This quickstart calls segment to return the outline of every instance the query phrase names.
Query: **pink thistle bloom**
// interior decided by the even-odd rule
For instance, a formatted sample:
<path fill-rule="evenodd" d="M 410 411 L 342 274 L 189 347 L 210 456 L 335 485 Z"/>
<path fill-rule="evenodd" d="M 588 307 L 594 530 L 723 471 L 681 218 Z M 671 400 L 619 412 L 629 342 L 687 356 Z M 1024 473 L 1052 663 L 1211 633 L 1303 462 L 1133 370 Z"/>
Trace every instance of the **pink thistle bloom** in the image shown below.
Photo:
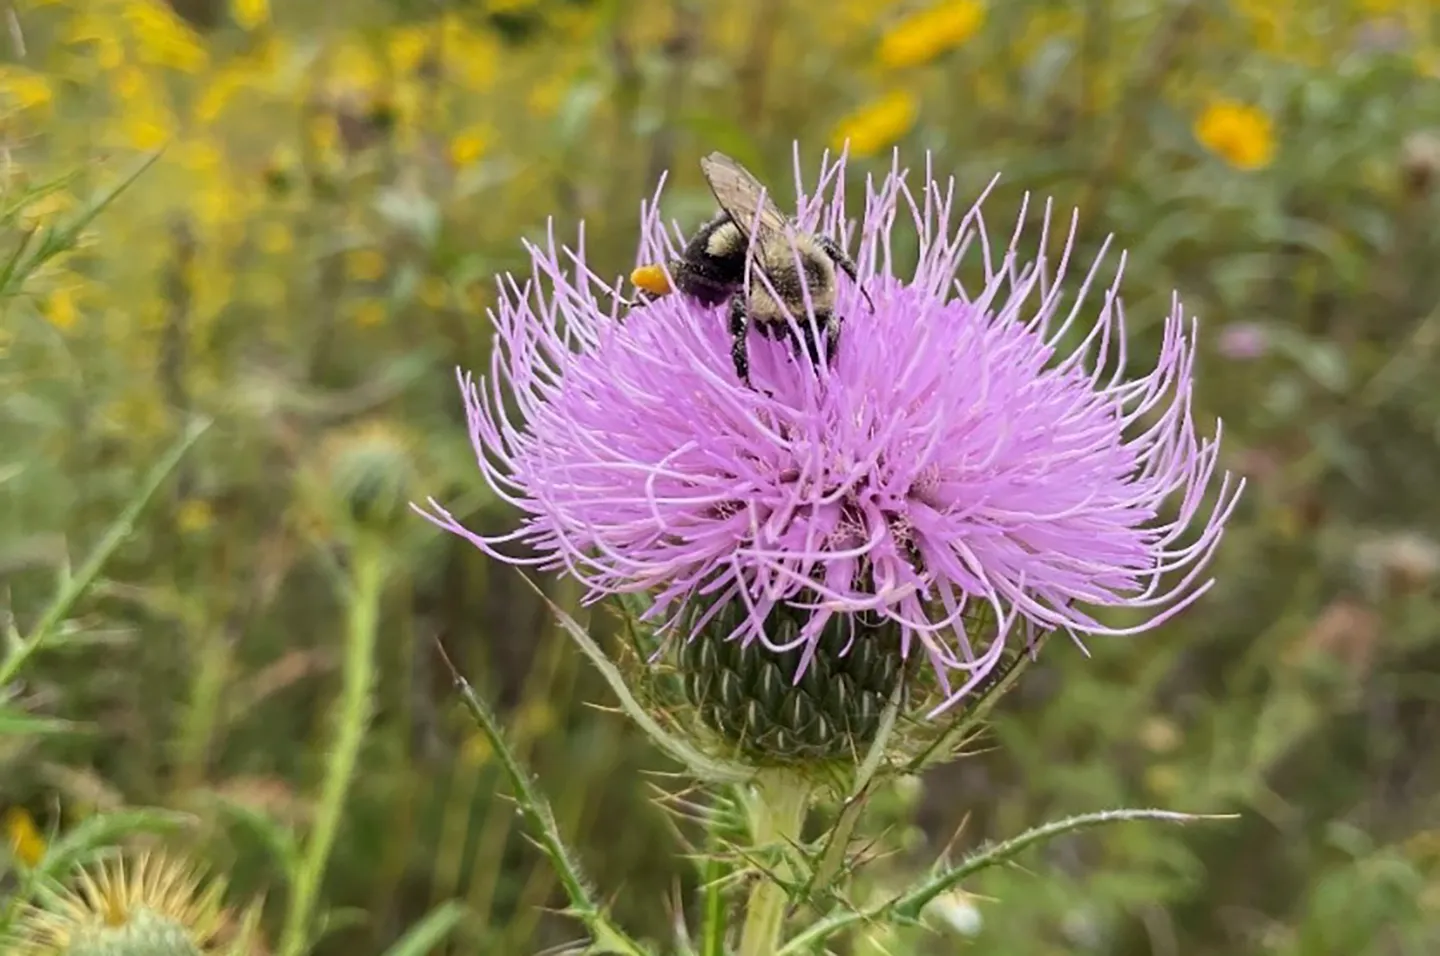
<path fill-rule="evenodd" d="M 1074 219 L 1060 261 L 1020 262 L 1019 227 L 1003 246 L 987 235 L 978 203 L 956 218 L 953 180 L 941 186 L 927 171 L 917 190 L 897 164 L 878 186 L 868 182 L 857 246 L 844 209 L 844 159 L 823 162 L 818 186 L 806 194 L 796 161 L 799 226 L 835 237 L 855 255 L 873 313 L 856 286 L 840 276 L 836 310 L 844 325 L 830 362 L 814 366 L 791 343 L 752 332 L 748 339 L 753 390 L 740 383 L 732 366 L 724 305 L 708 308 L 677 293 L 624 311 L 608 285 L 586 267 L 583 249 L 530 245 L 533 280 L 503 279 L 489 376 L 459 375 L 480 470 L 490 487 L 525 516 L 514 533 L 489 537 L 468 530 L 431 498 L 425 517 L 503 561 L 564 572 L 586 584 L 591 602 L 619 592 L 651 595 L 650 618 L 692 637 L 728 602 L 742 602 L 747 612 L 731 637 L 782 652 L 803 646 L 802 673 L 832 616 L 849 614 L 891 621 L 903 654 L 926 654 L 952 706 L 996 669 L 1012 636 L 1063 629 L 1073 636 L 1134 634 L 1156 627 L 1195 601 L 1213 582 L 1203 576 L 1244 483 L 1217 469 L 1219 436 L 1200 438 L 1190 412 L 1196 327 L 1173 298 L 1155 368 L 1127 381 L 1123 311 L 1115 284 L 1081 317 L 1098 261 L 1064 309 L 1061 286 L 1075 240 Z M 658 194 L 643 210 L 639 263 L 671 262 L 684 242 L 658 219 Z M 919 258 L 912 274 L 900 275 L 890 247 L 899 220 L 918 231 Z M 993 608 L 994 634 L 967 633 L 963 622 L 976 601 Z M 787 603 L 809 615 L 803 629 L 766 628 L 772 611 Z M 956 280 L 962 257 L 978 252 L 985 281 L 969 291 Z M 1133 612 L 1128 628 L 1107 627 L 1092 614 L 1101 607 Z M 1062 353 L 1057 343 L 1078 328 L 1086 329 L 1080 347 Z M 713 608 L 705 616 L 683 614 L 697 598 Z M 1049 249 L 1049 205 L 1039 248 Z"/>

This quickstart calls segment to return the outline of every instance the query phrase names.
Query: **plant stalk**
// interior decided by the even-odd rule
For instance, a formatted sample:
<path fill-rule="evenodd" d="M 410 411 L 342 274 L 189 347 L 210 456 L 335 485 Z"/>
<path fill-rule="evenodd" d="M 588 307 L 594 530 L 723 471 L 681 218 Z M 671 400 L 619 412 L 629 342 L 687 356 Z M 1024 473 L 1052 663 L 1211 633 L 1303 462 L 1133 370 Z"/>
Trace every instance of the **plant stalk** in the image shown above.
<path fill-rule="evenodd" d="M 767 775 L 757 782 L 758 794 L 752 808 L 752 839 L 757 850 L 775 847 L 781 856 L 772 873 L 762 873 L 748 900 L 739 956 L 772 956 L 780 947 L 784 920 L 789 905 L 789 890 L 779 881 L 793 881 L 795 875 L 788 858 L 799 841 L 809 807 L 812 788 L 804 781 L 788 775 Z"/>
<path fill-rule="evenodd" d="M 362 533 L 354 550 L 340 717 L 336 739 L 327 767 L 313 828 L 293 884 L 292 897 L 278 951 L 279 956 L 301 956 L 309 949 L 314 909 L 373 708 L 374 663 L 378 618 L 384 575 L 384 554 L 379 542 Z"/>

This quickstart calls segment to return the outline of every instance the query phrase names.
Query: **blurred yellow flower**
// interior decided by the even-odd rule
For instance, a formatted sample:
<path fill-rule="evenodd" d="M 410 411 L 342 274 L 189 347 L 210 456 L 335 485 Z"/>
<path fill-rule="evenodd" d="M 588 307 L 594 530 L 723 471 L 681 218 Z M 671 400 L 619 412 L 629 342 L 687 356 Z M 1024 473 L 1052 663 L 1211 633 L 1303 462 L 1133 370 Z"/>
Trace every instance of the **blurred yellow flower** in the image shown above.
<path fill-rule="evenodd" d="M 1077 38 L 1082 30 L 1085 16 L 1083 9 L 1065 8 L 1044 8 L 1035 11 L 1029 15 L 1023 27 L 1009 46 L 1015 62 L 1023 62 L 1033 59 L 1044 45 L 1057 38 Z"/>
<path fill-rule="evenodd" d="M 141 151 L 149 151 L 157 149 L 165 144 L 172 138 L 173 128 L 155 116 L 138 115 L 125 118 L 122 126 L 122 136 L 127 145 Z"/>
<path fill-rule="evenodd" d="M 28 867 L 35 867 L 44 856 L 48 846 L 30 813 L 22 807 L 14 806 L 6 811 L 3 824 L 14 857 L 22 862 Z"/>
<path fill-rule="evenodd" d="M 1257 107 L 1234 100 L 1220 99 L 1211 103 L 1197 119 L 1194 125 L 1194 135 L 1203 146 L 1237 169 L 1256 170 L 1269 165 L 1273 158 L 1276 146 L 1272 121 L 1268 115 Z"/>
<path fill-rule="evenodd" d="M 26 230 L 39 228 L 54 217 L 75 207 L 76 202 L 73 196 L 62 190 L 42 196 L 25 204 L 21 217 L 22 228 Z"/>
<path fill-rule="evenodd" d="M 422 304 L 431 309 L 440 309 L 445 307 L 449 300 L 449 283 L 443 278 L 431 275 L 424 278 L 420 286 L 418 296 Z"/>
<path fill-rule="evenodd" d="M 13 66 L 0 67 L 0 92 L 19 109 L 27 109 L 50 104 L 53 99 L 53 91 L 49 80 L 44 76 Z"/>
<path fill-rule="evenodd" d="M 473 767 L 481 766 L 488 762 L 492 754 L 492 750 L 489 740 L 484 734 L 476 733 L 467 738 L 461 746 L 461 759 L 467 765 Z"/>
<path fill-rule="evenodd" d="M 917 118 L 919 106 L 916 97 L 907 90 L 896 90 L 868 103 L 839 122 L 832 135 L 832 145 L 838 149 L 843 148 L 848 139 L 850 156 L 857 157 L 872 155 L 903 137 L 913 126 Z"/>
<path fill-rule="evenodd" d="M 196 498 L 188 498 L 178 506 L 175 517 L 177 529 L 184 534 L 196 534 L 204 532 L 213 526 L 215 518 L 213 509 L 208 501 Z"/>
<path fill-rule="evenodd" d="M 196 139 L 186 142 L 177 149 L 174 155 L 182 167 L 192 172 L 203 174 L 215 173 L 224 164 L 224 156 L 219 146 L 212 141 Z"/>
<path fill-rule="evenodd" d="M 280 222 L 265 223 L 258 236 L 258 246 L 264 252 L 271 255 L 282 255 L 294 250 L 294 235 L 288 224 Z"/>
<path fill-rule="evenodd" d="M 241 84 L 235 74 L 229 71 L 222 71 L 214 76 L 201 90 L 192 107 L 195 119 L 202 123 L 211 123 L 217 119 L 240 88 Z"/>
<path fill-rule="evenodd" d="M 70 287 L 62 287 L 53 291 L 46 299 L 43 314 L 47 321 L 59 331 L 67 332 L 75 326 L 79 318 L 79 311 L 74 289 Z"/>
<path fill-rule="evenodd" d="M 236 24 L 248 31 L 253 30 L 269 21 L 270 17 L 270 9 L 269 0 L 231 0 L 231 15 Z"/>
<path fill-rule="evenodd" d="M 493 83 L 496 76 L 499 53 L 497 42 L 490 34 L 477 31 L 458 15 L 448 11 L 441 20 L 441 42 L 445 55 L 446 76 L 467 90 L 474 91 L 486 89 Z"/>
<path fill-rule="evenodd" d="M 208 65 L 208 54 L 196 35 L 171 7 L 159 0 L 130 0 L 125 6 L 124 15 L 136 44 L 140 59 L 146 63 L 188 73 L 198 73 Z"/>
<path fill-rule="evenodd" d="M 421 24 L 401 28 L 392 35 L 388 44 L 388 54 L 391 65 L 401 74 L 413 73 L 424 61 L 434 45 L 438 35 L 434 27 L 428 24 Z"/>
<path fill-rule="evenodd" d="M 206 229 L 237 221 L 245 215 L 247 196 L 253 198 L 253 193 L 244 193 L 224 177 L 215 177 L 206 181 L 203 187 L 198 190 L 191 203 L 199 224 Z M 206 278 L 218 278 L 229 273 L 223 272 Z"/>
<path fill-rule="evenodd" d="M 97 49 L 95 53 L 95 62 L 103 70 L 107 71 L 117 69 L 125 62 L 125 50 L 122 44 L 112 36 L 102 36 L 96 39 Z"/>
<path fill-rule="evenodd" d="M 308 130 L 311 142 L 316 151 L 323 155 L 330 154 L 336 150 L 340 140 L 340 133 L 337 121 L 333 114 L 326 113 L 312 117 L 308 125 Z"/>
<path fill-rule="evenodd" d="M 532 87 L 527 97 L 527 106 L 533 117 L 546 118 L 553 116 L 557 111 L 571 85 L 570 78 L 562 73 L 557 73 L 543 79 Z"/>
<path fill-rule="evenodd" d="M 355 304 L 353 315 L 353 320 L 358 327 L 371 327 L 383 324 L 388 314 L 387 306 L 383 301 L 368 299 Z"/>
<path fill-rule="evenodd" d="M 487 150 L 492 138 L 490 128 L 481 124 L 464 129 L 452 139 L 449 145 L 449 155 L 452 163 L 457 167 L 469 166 L 479 160 Z"/>
<path fill-rule="evenodd" d="M 383 70 L 368 46 L 353 40 L 340 44 L 331 50 L 328 57 L 328 84 L 333 90 L 346 92 L 366 91 L 379 84 L 383 75 Z"/>
<path fill-rule="evenodd" d="M 117 98 L 125 101 L 143 98 L 148 99 L 151 94 L 149 78 L 144 70 L 132 64 L 116 69 L 109 81 L 109 88 Z"/>
<path fill-rule="evenodd" d="M 346 260 L 347 275 L 354 281 L 363 282 L 374 282 L 380 280 L 386 274 L 387 262 L 383 253 L 375 249 L 357 249 L 348 253 Z"/>
<path fill-rule="evenodd" d="M 881 68 L 894 70 L 922 64 L 947 51 L 962 45 L 976 33 L 984 20 L 985 8 L 979 0 L 944 0 L 936 5 L 905 17 L 888 30 L 881 39 L 877 59 Z"/>

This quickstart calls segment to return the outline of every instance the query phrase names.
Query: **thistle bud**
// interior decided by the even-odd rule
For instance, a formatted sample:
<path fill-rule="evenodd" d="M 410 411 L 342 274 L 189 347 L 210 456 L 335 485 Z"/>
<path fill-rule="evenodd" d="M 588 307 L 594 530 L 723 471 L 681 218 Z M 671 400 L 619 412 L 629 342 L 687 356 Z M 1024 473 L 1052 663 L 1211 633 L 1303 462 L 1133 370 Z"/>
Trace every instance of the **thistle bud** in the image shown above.
<path fill-rule="evenodd" d="M 253 951 L 253 938 L 247 933 L 236 936 L 229 911 L 221 904 L 226 884 L 220 879 L 206 881 L 198 869 L 180 860 L 144 853 L 132 861 L 122 857 L 105 863 L 95 870 L 80 870 L 71 886 L 36 905 L 30 905 L 22 914 L 13 952 L 17 956 L 244 956 Z"/>
<path fill-rule="evenodd" d="M 327 475 L 331 495 L 355 527 L 376 531 L 391 531 L 408 513 L 408 501 L 414 476 L 410 450 L 402 435 L 383 425 L 368 425 L 338 437 L 329 448 Z"/>
<path fill-rule="evenodd" d="M 1420 132 L 1408 136 L 1402 146 L 1401 164 L 1402 180 L 1407 196 L 1422 196 L 1429 193 L 1440 170 L 1440 136 L 1433 132 Z"/>

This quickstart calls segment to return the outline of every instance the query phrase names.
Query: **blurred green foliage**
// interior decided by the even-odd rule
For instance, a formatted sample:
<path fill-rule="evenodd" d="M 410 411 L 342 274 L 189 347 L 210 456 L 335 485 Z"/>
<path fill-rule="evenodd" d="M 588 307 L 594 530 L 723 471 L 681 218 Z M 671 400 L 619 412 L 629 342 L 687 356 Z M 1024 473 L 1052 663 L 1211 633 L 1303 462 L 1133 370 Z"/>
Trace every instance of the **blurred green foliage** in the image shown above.
<path fill-rule="evenodd" d="M 126 806 L 186 811 L 186 838 L 248 897 L 268 892 L 279 927 L 281 826 L 307 825 L 327 752 L 346 614 L 329 582 L 346 561 L 344 522 L 373 507 L 433 494 L 473 526 L 500 529 L 515 519 L 478 481 L 450 369 L 486 367 L 494 274 L 527 267 L 521 238 L 578 229 L 602 275 L 632 267 L 637 205 L 668 169 L 667 211 L 688 225 L 709 210 L 694 158 L 721 148 L 783 185 L 797 138 L 804 166 L 848 136 L 856 179 L 888 163 L 891 146 L 975 194 L 1000 171 L 987 220 L 1005 234 L 1026 191 L 1082 213 L 1081 262 L 1113 231 L 1126 260 L 1132 356 L 1150 356 L 1173 289 L 1199 319 L 1198 417 L 1225 420 L 1227 464 L 1251 479 L 1203 602 L 1152 636 L 1052 644 L 998 717 L 992 748 L 891 799 L 875 887 L 956 848 L 1059 814 L 1134 804 L 1244 814 L 1238 823 L 1188 830 L 1130 827 L 1067 840 L 970 888 L 976 953 L 1411 955 L 1440 948 L 1440 605 L 1436 604 L 1440 374 L 1440 5 L 1424 0 L 1139 0 L 1129 3 L 830 0 L 390 0 L 271 5 L 262 0 L 21 0 L 0 10 L 0 225 L 5 324 L 0 329 L 0 580 L 7 619 L 26 634 L 52 598 L 55 570 L 92 547 L 195 414 L 214 421 L 50 649 L 0 694 L 0 713 L 74 720 L 84 732 L 0 736 L 0 802 L 64 833 Z M 513 738 L 546 780 L 560 821 L 625 923 L 663 938 L 682 866 L 642 772 L 665 766 L 618 717 L 585 706 L 607 696 L 513 573 L 415 519 L 383 523 L 398 568 L 384 593 L 375 715 L 323 890 L 334 917 L 320 953 L 379 953 L 439 903 L 458 898 L 471 912 L 446 952 L 527 953 L 574 938 L 549 873 L 520 834 L 489 754 L 434 666 L 435 638 L 507 716 Z M 404 447 L 409 460 L 358 499 L 335 463 L 361 460 Z M 942 931 L 855 944 L 882 952 L 951 952 L 956 942 Z M 158 148 L 164 153 L 98 220 L 80 223 L 87 206 Z"/>

